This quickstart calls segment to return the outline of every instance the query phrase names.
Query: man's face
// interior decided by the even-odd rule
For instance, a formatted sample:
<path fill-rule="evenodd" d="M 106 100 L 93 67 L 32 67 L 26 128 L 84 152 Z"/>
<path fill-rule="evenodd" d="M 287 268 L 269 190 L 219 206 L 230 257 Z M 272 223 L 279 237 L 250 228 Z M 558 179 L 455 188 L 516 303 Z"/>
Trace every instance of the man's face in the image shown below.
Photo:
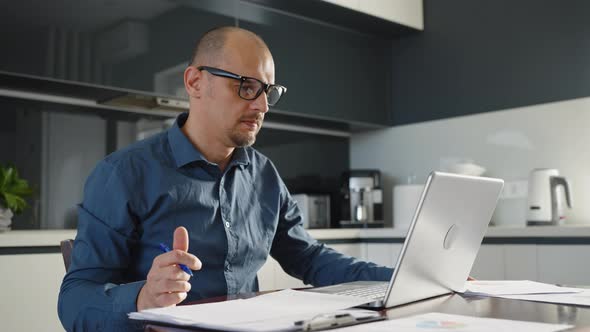
<path fill-rule="evenodd" d="M 204 107 L 208 123 L 213 134 L 224 144 L 229 147 L 240 147 L 252 145 L 262 125 L 265 114 L 268 110 L 267 97 L 263 91 L 255 100 L 245 100 L 239 97 L 240 81 L 233 79 L 211 75 L 209 72 L 202 71 L 204 82 Z M 256 78 L 266 83 L 274 83 L 274 64 L 270 53 L 265 49 L 259 47 L 251 41 L 235 40 L 231 39 L 227 43 L 222 60 L 216 67 L 239 75 Z"/>

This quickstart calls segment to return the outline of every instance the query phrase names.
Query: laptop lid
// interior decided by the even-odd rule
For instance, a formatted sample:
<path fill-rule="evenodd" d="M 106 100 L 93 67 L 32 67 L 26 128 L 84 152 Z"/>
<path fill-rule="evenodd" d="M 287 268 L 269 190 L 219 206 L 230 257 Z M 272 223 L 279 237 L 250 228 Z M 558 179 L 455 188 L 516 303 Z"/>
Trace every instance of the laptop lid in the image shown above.
<path fill-rule="evenodd" d="M 427 181 L 400 254 L 391 280 L 382 303 L 382 307 L 392 307 L 456 291 L 462 291 L 479 249 L 496 205 L 504 183 L 501 179 L 468 176 L 438 172 L 432 172 Z"/>

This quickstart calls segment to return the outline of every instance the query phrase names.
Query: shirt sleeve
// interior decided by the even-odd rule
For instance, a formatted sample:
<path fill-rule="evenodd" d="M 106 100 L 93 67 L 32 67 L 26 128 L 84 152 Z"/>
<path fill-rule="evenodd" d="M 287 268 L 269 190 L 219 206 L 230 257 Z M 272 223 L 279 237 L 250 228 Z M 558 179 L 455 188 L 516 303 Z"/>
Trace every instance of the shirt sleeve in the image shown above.
<path fill-rule="evenodd" d="M 117 331 L 142 330 L 142 325 L 127 318 L 127 313 L 136 311 L 136 298 L 145 281 L 128 281 L 129 275 L 128 266 L 137 243 L 135 221 L 129 201 L 128 189 L 113 166 L 103 161 L 96 168 L 86 182 L 83 201 L 78 210 L 78 230 L 72 253 L 72 263 L 62 282 L 58 303 L 58 313 L 63 326 L 67 331 Z"/>
<path fill-rule="evenodd" d="M 305 283 L 318 287 L 346 282 L 365 280 L 384 281 L 390 281 L 393 269 L 357 259 L 340 253 L 320 243 L 311 237 L 303 227 L 301 213 L 296 203 L 281 181 L 283 187 L 281 191 L 281 203 L 278 226 L 271 250 L 271 254 L 279 263 L 285 272 L 294 277 L 301 279 Z"/>

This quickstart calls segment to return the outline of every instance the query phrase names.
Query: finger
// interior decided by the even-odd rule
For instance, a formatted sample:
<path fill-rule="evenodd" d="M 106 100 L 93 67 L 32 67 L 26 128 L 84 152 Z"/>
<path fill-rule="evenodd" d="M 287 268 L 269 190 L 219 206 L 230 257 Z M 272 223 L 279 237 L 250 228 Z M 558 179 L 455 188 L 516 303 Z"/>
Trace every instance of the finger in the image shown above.
<path fill-rule="evenodd" d="M 178 265 L 170 265 L 165 267 L 160 270 L 161 274 L 161 279 L 175 280 L 180 281 L 187 281 L 190 279 L 190 275 L 189 275 L 182 270 L 180 268 Z"/>
<path fill-rule="evenodd" d="M 179 281 L 175 280 L 169 280 L 165 279 L 167 280 L 162 280 L 158 283 L 156 291 L 157 294 L 170 293 L 188 292 L 191 288 L 191 284 L 189 282 L 180 280 Z"/>
<path fill-rule="evenodd" d="M 174 250 L 167 253 L 162 254 L 158 256 L 154 259 L 154 265 L 160 268 L 164 268 L 168 266 L 182 264 L 186 265 L 189 269 L 194 270 L 200 270 L 202 265 L 201 261 L 195 256 L 189 253 L 182 251 L 178 250 Z"/>
<path fill-rule="evenodd" d="M 171 265 L 160 268 L 151 269 L 148 273 L 147 280 L 155 283 L 159 282 L 163 280 L 168 280 L 187 281 L 190 279 L 190 275 L 185 272 L 177 265 Z"/>
<path fill-rule="evenodd" d="M 184 227 L 180 226 L 175 229 L 173 239 L 173 249 L 176 250 L 180 250 L 186 252 L 188 251 L 189 247 L 189 238 L 187 229 Z"/>
<path fill-rule="evenodd" d="M 177 293 L 163 293 L 156 296 L 155 301 L 158 307 L 163 307 L 175 305 L 183 301 L 187 297 L 187 293 L 183 292 L 179 292 Z"/>
<path fill-rule="evenodd" d="M 190 283 L 186 281 L 177 281 L 173 280 L 163 279 L 155 283 L 152 287 L 152 291 L 154 295 L 158 296 L 162 294 L 169 293 L 173 293 L 186 292 L 190 291 L 191 287 Z"/>

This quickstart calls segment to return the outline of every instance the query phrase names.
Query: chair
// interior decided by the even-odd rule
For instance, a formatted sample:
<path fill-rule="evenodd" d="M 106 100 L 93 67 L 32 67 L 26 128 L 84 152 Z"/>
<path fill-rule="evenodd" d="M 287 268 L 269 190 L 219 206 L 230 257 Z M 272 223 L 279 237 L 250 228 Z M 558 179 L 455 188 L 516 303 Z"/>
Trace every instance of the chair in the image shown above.
<path fill-rule="evenodd" d="M 71 256 L 74 244 L 74 240 L 72 239 L 61 240 L 60 245 L 61 251 L 66 271 L 67 272 L 69 268 L 71 261 Z"/>

